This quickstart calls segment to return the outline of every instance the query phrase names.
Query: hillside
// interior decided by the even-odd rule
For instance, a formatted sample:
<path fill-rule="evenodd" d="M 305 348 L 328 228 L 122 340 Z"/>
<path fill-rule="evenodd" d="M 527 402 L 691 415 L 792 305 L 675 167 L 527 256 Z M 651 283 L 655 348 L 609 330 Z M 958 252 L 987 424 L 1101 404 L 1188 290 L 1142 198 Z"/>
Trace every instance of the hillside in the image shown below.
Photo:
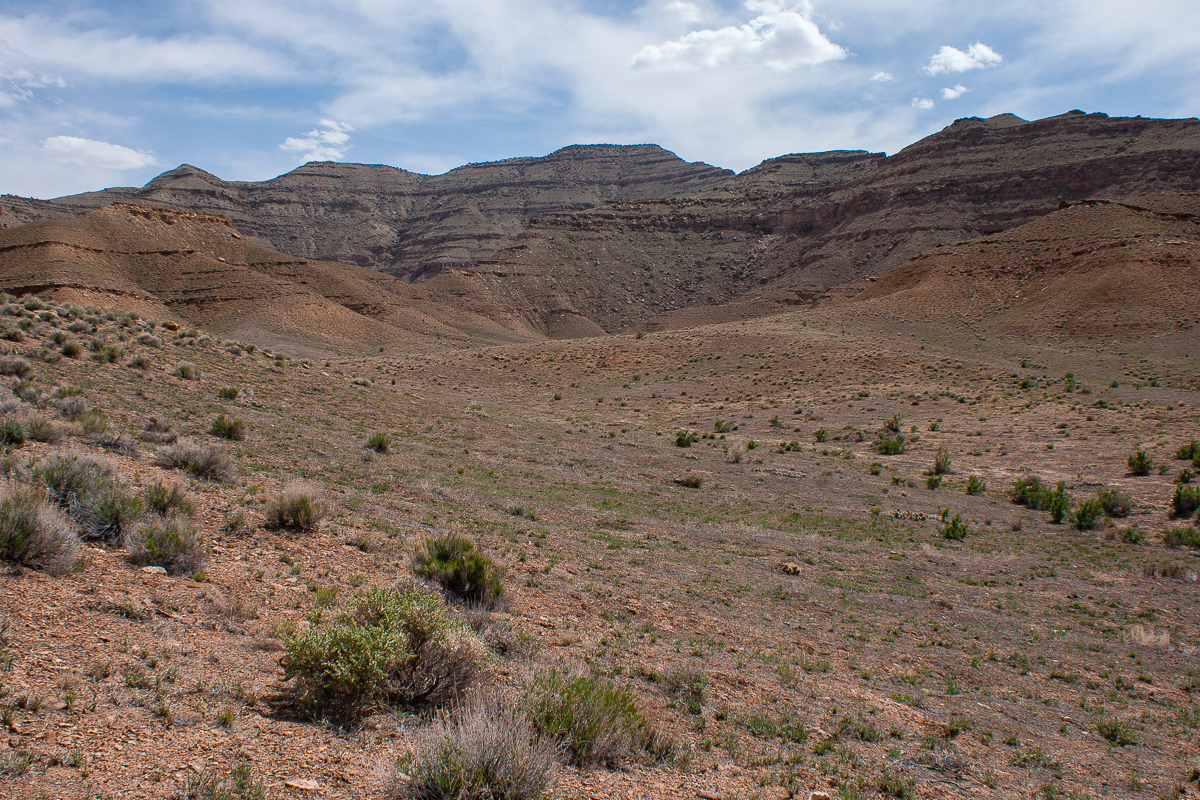
<path fill-rule="evenodd" d="M 856 298 L 869 313 L 937 328 L 960 326 L 1025 340 L 1041 340 L 1060 332 L 1068 335 L 1129 340 L 1194 329 L 1200 325 L 1200 308 L 1195 299 L 1195 287 L 1200 284 L 1200 195 L 1188 192 L 1136 196 L 1124 202 L 1093 200 L 1070 204 L 1052 214 L 1002 233 L 933 248 L 887 274 Z"/>

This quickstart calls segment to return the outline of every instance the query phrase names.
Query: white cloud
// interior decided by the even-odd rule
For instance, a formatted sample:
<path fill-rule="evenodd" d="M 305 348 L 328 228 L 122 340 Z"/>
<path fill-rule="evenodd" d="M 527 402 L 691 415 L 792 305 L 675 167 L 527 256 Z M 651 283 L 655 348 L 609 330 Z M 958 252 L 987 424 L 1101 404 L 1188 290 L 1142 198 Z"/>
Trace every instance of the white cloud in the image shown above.
<path fill-rule="evenodd" d="M 870 81 L 883 82 L 894 80 L 894 76 L 892 74 L 885 71 L 878 71 L 871 76 Z"/>
<path fill-rule="evenodd" d="M 959 72 L 996 66 L 1003 62 L 1003 57 L 990 47 L 978 41 L 968 47 L 966 52 L 944 44 L 923 68 L 928 74 L 933 75 L 950 72 Z"/>
<path fill-rule="evenodd" d="M 665 10 L 675 12 L 682 19 L 687 22 L 700 22 L 703 18 L 703 14 L 696 4 L 685 0 L 672 0 L 665 6 Z"/>
<path fill-rule="evenodd" d="M 914 97 L 911 102 L 912 107 L 914 108 L 926 110 L 934 108 L 935 104 L 934 101 L 928 98 Z"/>
<path fill-rule="evenodd" d="M 962 95 L 970 90 L 960 83 L 951 88 L 949 87 L 942 89 L 942 98 L 948 100 L 953 100 L 958 98 Z"/>
<path fill-rule="evenodd" d="M 813 65 L 846 58 L 847 51 L 824 36 L 816 25 L 798 9 L 773 0 L 747 0 L 745 7 L 760 14 L 747 23 L 719 28 L 693 31 L 677 40 L 643 47 L 629 63 L 632 68 L 659 68 L 683 70 L 710 69 L 725 66 L 763 66 L 782 71 L 805 65 Z"/>
<path fill-rule="evenodd" d="M 52 159 L 60 163 L 105 169 L 125 170 L 138 169 L 157 164 L 157 160 L 151 153 L 105 142 L 84 138 L 62 135 L 46 138 L 42 143 L 43 151 Z"/>
<path fill-rule="evenodd" d="M 289 137 L 278 147 L 283 150 L 299 153 L 301 161 L 338 161 L 344 158 L 350 146 L 349 132 L 354 129 L 349 125 L 331 120 L 324 119 L 319 122 L 319 127 L 308 132 L 299 137 Z"/>

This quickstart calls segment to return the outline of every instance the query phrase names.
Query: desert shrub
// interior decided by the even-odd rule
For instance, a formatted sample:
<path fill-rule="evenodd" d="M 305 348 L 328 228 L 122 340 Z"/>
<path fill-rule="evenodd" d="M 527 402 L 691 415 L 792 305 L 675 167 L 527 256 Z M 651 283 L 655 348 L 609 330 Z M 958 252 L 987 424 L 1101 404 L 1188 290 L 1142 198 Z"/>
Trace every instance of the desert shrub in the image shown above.
<path fill-rule="evenodd" d="M 76 358 L 82 351 L 82 347 L 75 339 L 66 339 L 61 346 L 61 351 L 62 355 L 68 358 Z"/>
<path fill-rule="evenodd" d="M 383 432 L 376 432 L 370 436 L 366 444 L 367 448 L 381 454 L 390 453 L 392 441 L 390 434 Z"/>
<path fill-rule="evenodd" d="M 157 481 L 145 490 L 145 505 L 151 510 L 161 516 L 181 515 L 190 517 L 194 512 L 194 507 L 181 487 L 176 484 L 168 484 L 161 481 Z"/>
<path fill-rule="evenodd" d="M 1102 717 L 1096 721 L 1096 729 L 1102 738 L 1115 745 L 1122 746 L 1136 744 L 1138 740 L 1136 733 L 1130 724 L 1116 717 L 1108 718 Z"/>
<path fill-rule="evenodd" d="M 20 358 L 0 358 L 0 375 L 5 376 L 14 376 L 21 380 L 25 380 L 29 375 L 32 370 L 32 365 L 24 359 Z"/>
<path fill-rule="evenodd" d="M 898 413 L 894 413 L 891 418 L 884 423 L 884 431 L 893 433 L 894 434 L 899 434 L 902 428 L 902 416 Z"/>
<path fill-rule="evenodd" d="M 240 392 L 239 388 L 235 386 L 231 386 L 227 387 L 224 387 L 218 390 L 218 395 L 219 399 L 228 400 L 236 400 Z"/>
<path fill-rule="evenodd" d="M 1081 501 L 1072 515 L 1072 523 L 1077 530 L 1091 530 L 1103 516 L 1104 510 L 1102 502 L 1098 496 Z"/>
<path fill-rule="evenodd" d="M 685 448 L 689 447 L 695 442 L 699 440 L 699 436 L 693 432 L 685 430 L 678 431 L 674 442 L 677 447 Z"/>
<path fill-rule="evenodd" d="M 300 486 L 292 486 L 286 488 L 276 499 L 267 505 L 265 515 L 267 527 L 279 529 L 288 528 L 303 531 L 316 530 L 328 510 L 316 491 Z"/>
<path fill-rule="evenodd" d="M 144 332 L 137 337 L 135 341 L 140 345 L 147 347 L 156 348 L 160 347 L 162 344 L 162 340 L 158 337 L 148 332 Z"/>
<path fill-rule="evenodd" d="M 179 441 L 178 443 L 160 449 L 156 455 L 155 463 L 161 467 L 177 469 L 188 472 L 198 478 L 209 480 L 224 481 L 231 478 L 233 471 L 227 456 L 218 448 L 189 441 Z"/>
<path fill-rule="evenodd" d="M 674 483 L 682 487 L 696 489 L 701 488 L 703 484 L 703 477 L 696 473 L 689 473 L 674 479 Z"/>
<path fill-rule="evenodd" d="M 6 448 L 21 448 L 29 437 L 29 432 L 27 426 L 18 420 L 9 418 L 0 423 L 0 443 Z"/>
<path fill-rule="evenodd" d="M 245 435 L 245 427 L 244 422 L 240 419 L 231 418 L 221 412 L 214 421 L 210 429 L 211 435 L 221 438 L 231 440 L 242 440 Z"/>
<path fill-rule="evenodd" d="M 199 368 L 193 363 L 184 361 L 180 363 L 176 368 L 174 372 L 176 376 L 186 380 L 195 380 L 199 378 L 200 374 Z"/>
<path fill-rule="evenodd" d="M 92 356 L 92 360 L 102 363 L 116 363 L 125 353 L 125 349 L 109 345 L 103 344 L 98 348 L 93 348 Z"/>
<path fill-rule="evenodd" d="M 1200 456 L 1200 441 L 1192 439 L 1189 443 L 1178 448 L 1175 454 L 1175 459 L 1190 461 Z"/>
<path fill-rule="evenodd" d="M 932 475 L 943 475 L 949 473 L 951 469 L 951 458 L 949 450 L 943 445 L 939 445 L 935 458 L 932 470 Z"/>
<path fill-rule="evenodd" d="M 456 710 L 454 714 L 440 716 L 426 733 L 411 763 L 405 765 L 409 779 L 403 794 L 423 798 L 445 798 L 449 800 L 535 800 L 544 796 L 555 761 L 553 750 L 536 735 L 527 717 L 519 710 L 492 693 L 473 699 Z"/>
<path fill-rule="evenodd" d="M 826 442 L 828 437 L 828 431 L 823 427 L 814 432 L 814 440 L 818 443 L 822 443 Z"/>
<path fill-rule="evenodd" d="M 139 369 L 149 369 L 153 363 L 150 357 L 142 353 L 138 353 L 131 358 L 130 365 L 133 367 Z"/>
<path fill-rule="evenodd" d="M 1196 474 L 1190 467 L 1185 467 L 1179 474 L 1177 477 L 1176 482 L 1182 484 L 1190 484 L 1196 478 Z"/>
<path fill-rule="evenodd" d="M 1180 483 L 1176 484 L 1171 501 L 1171 512 L 1173 517 L 1188 517 L 1200 510 L 1200 486 L 1192 486 Z"/>
<path fill-rule="evenodd" d="M 1132 544 L 1137 544 L 1145 539 L 1146 534 L 1136 526 L 1130 526 L 1120 529 L 1110 528 L 1106 535 L 1106 539 L 1112 540 L 1117 539 L 1125 543 Z"/>
<path fill-rule="evenodd" d="M 961 513 L 956 512 L 953 517 L 950 517 L 948 509 L 943 509 L 939 515 L 940 522 L 938 528 L 940 534 L 945 538 L 949 540 L 964 540 L 969 532 L 969 526 L 961 519 Z"/>
<path fill-rule="evenodd" d="M 28 435 L 31 440 L 42 442 L 51 443 L 59 441 L 62 437 L 62 432 L 58 427 L 48 420 L 39 416 L 35 416 L 28 422 Z"/>
<path fill-rule="evenodd" d="M 50 502 L 58 506 L 80 525 L 88 538 L 99 539 L 115 544 L 136 522 L 142 514 L 141 501 L 135 496 L 128 494 L 107 465 L 89 457 L 66 454 L 52 458 L 34 468 L 34 475 L 46 485 Z"/>
<path fill-rule="evenodd" d="M 969 495 L 980 495 L 986 492 L 986 483 L 979 477 L 975 475 L 969 476 L 965 491 Z"/>
<path fill-rule="evenodd" d="M 1037 477 L 1026 476 L 1015 481 L 1010 493 L 1010 497 L 1014 503 L 1026 506 L 1035 510 L 1045 510 L 1049 504 L 1050 492 Z"/>
<path fill-rule="evenodd" d="M 418 544 L 413 556 L 413 571 L 420 577 L 435 581 L 448 591 L 470 602 L 491 608 L 500 601 L 503 591 L 503 571 L 493 560 L 479 549 L 473 540 L 463 535 L 451 533 L 437 538 L 425 538 Z"/>
<path fill-rule="evenodd" d="M 136 527 L 126 538 L 125 544 L 131 563 L 141 566 L 162 566 L 170 575 L 195 573 L 203 564 L 208 555 L 206 546 L 193 525 L 184 519 L 177 517 L 155 519 L 151 522 Z"/>
<path fill-rule="evenodd" d="M 926 485 L 929 490 L 935 490 L 940 487 L 943 479 L 943 475 L 932 474 L 926 476 Z"/>
<path fill-rule="evenodd" d="M 451 620 L 439 596 L 419 587 L 407 589 L 374 589 L 360 593 L 335 621 L 318 624 L 306 631 L 285 637 L 285 655 L 281 662 L 286 680 L 295 679 L 296 696 L 302 708 L 314 719 L 333 718 L 348 722 L 379 706 L 429 707 L 460 698 L 488 669 L 486 646 L 462 623 Z"/>
<path fill-rule="evenodd" d="M 883 455 L 895 455 L 905 453 L 907 445 L 904 436 L 900 434 L 892 436 L 883 436 L 876 441 L 875 445 L 877 452 Z"/>
<path fill-rule="evenodd" d="M 877 476 L 881 474 L 882 470 L 882 464 L 879 462 L 874 462 L 869 465 L 868 472 L 873 476 Z"/>
<path fill-rule="evenodd" d="M 1097 499 L 1106 515 L 1113 518 L 1122 518 L 1128 516 L 1132 507 L 1132 500 L 1128 494 L 1115 489 L 1102 488 L 1098 491 Z"/>
<path fill-rule="evenodd" d="M 88 412 L 88 404 L 84 398 L 77 396 L 66 396 L 56 398 L 52 405 L 64 419 L 74 422 Z"/>
<path fill-rule="evenodd" d="M 53 572 L 69 571 L 78 562 L 79 540 L 69 521 L 56 509 L 46 504 L 40 495 L 33 491 L 13 491 L 0 499 L 0 559 Z"/>
<path fill-rule="evenodd" d="M 1174 548 L 1183 545 L 1193 548 L 1200 548 L 1200 531 L 1193 527 L 1188 526 L 1178 528 L 1170 529 L 1163 532 L 1163 542 L 1167 547 Z"/>
<path fill-rule="evenodd" d="M 1067 492 L 1065 482 L 1059 480 L 1054 491 L 1049 493 L 1047 510 L 1050 516 L 1051 522 L 1055 524 L 1061 523 L 1064 517 L 1069 512 L 1070 506 L 1069 496 Z"/>
<path fill-rule="evenodd" d="M 631 691 L 606 679 L 565 673 L 553 669 L 535 675 L 527 687 L 523 705 L 537 733 L 558 746 L 569 762 L 582 767 L 600 764 L 615 766 L 631 757 L 646 735 L 646 721 L 637 708 Z"/>
<path fill-rule="evenodd" d="M 1153 466 L 1152 458 L 1143 450 L 1138 449 L 1127 458 L 1128 469 L 1132 475 L 1139 476 L 1144 476 L 1149 474 Z"/>

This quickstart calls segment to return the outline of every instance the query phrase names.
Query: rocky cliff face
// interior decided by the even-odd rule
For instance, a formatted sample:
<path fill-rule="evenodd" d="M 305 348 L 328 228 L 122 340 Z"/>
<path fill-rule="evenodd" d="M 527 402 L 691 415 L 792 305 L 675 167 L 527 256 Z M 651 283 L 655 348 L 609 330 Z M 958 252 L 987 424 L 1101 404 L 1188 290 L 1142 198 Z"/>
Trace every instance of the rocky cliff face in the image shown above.
<path fill-rule="evenodd" d="M 569 146 L 548 156 L 468 165 L 438 176 L 425 176 L 386 166 L 313 162 L 272 180 L 259 183 L 227 182 L 187 164 L 163 174 L 140 189 L 118 188 L 42 202 L 5 197 L 0 206 L 10 214 L 8 221 L 15 224 L 58 216 L 78 216 L 87 211 L 116 201 L 223 214 L 240 229 L 285 254 L 360 265 L 412 280 L 435 275 L 447 267 L 472 264 L 511 244 L 532 219 L 546 212 L 585 209 L 609 200 L 638 200 L 673 196 L 704 189 L 733 176 L 732 172 L 701 164 L 690 164 L 657 146 Z"/>

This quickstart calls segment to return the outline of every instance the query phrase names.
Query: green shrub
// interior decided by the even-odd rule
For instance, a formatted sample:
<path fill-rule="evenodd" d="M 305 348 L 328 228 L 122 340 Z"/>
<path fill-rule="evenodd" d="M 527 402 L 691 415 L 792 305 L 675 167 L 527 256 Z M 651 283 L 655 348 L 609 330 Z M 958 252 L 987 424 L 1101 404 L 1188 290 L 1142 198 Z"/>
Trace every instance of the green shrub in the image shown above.
<path fill-rule="evenodd" d="M 1129 456 L 1127 460 L 1128 468 L 1131 474 L 1137 476 L 1144 476 L 1149 474 L 1153 466 L 1152 458 L 1143 450 L 1139 449 Z"/>
<path fill-rule="evenodd" d="M 966 487 L 966 493 L 969 495 L 982 495 L 986 490 L 986 483 L 979 477 L 975 475 L 970 475 Z"/>
<path fill-rule="evenodd" d="M 1188 461 L 1192 460 L 1200 456 L 1200 441 L 1193 439 L 1187 444 L 1180 447 L 1175 454 L 1176 459 Z"/>
<path fill-rule="evenodd" d="M 885 436 L 877 440 L 875 444 L 877 452 L 883 455 L 892 455 L 901 454 L 906 451 L 906 445 L 905 438 L 900 433 L 893 436 Z"/>
<path fill-rule="evenodd" d="M 1069 511 L 1070 507 L 1070 503 L 1069 496 L 1067 492 L 1065 482 L 1059 481 L 1056 486 L 1055 490 L 1049 494 L 1047 510 L 1050 516 L 1051 522 L 1055 524 L 1061 523 L 1063 519 Z"/>
<path fill-rule="evenodd" d="M 24 445 L 29 435 L 28 427 L 20 421 L 10 418 L 3 421 L 0 425 L 0 444 L 7 448 L 19 448 Z"/>
<path fill-rule="evenodd" d="M 822 443 L 826 442 L 828 437 L 828 431 L 823 427 L 814 432 L 814 438 L 817 443 Z"/>
<path fill-rule="evenodd" d="M 0 559 L 53 572 L 65 572 L 77 565 L 79 554 L 79 541 L 71 525 L 58 510 L 46 504 L 41 496 L 32 491 L 15 491 L 0 500 Z"/>
<path fill-rule="evenodd" d="M 1102 502 L 1098 496 L 1081 501 L 1072 516 L 1072 521 L 1075 528 L 1082 531 L 1092 529 L 1102 517 L 1104 511 Z"/>
<path fill-rule="evenodd" d="M 573 676 L 553 669 L 535 676 L 527 687 L 523 705 L 536 731 L 543 737 L 558 746 L 569 762 L 581 767 L 601 764 L 614 767 L 631 757 L 646 735 L 646 721 L 637 708 L 631 691 L 606 679 L 580 675 Z"/>
<path fill-rule="evenodd" d="M 227 456 L 218 448 L 208 445 L 202 445 L 189 441 L 180 441 L 175 444 L 162 448 L 156 453 L 155 463 L 161 467 L 177 469 L 188 472 L 198 478 L 217 481 L 225 481 L 232 478 L 233 471 Z"/>
<path fill-rule="evenodd" d="M 951 469 L 951 459 L 949 450 L 943 445 L 939 445 L 935 458 L 931 474 L 940 476 L 949 473 Z"/>
<path fill-rule="evenodd" d="M 1164 531 L 1163 536 L 1163 542 L 1167 547 L 1174 548 L 1183 545 L 1193 548 L 1200 548 L 1200 532 L 1195 527 L 1185 526 Z"/>
<path fill-rule="evenodd" d="M 463 705 L 451 716 L 440 716 L 429 729 L 411 762 L 403 765 L 408 776 L 408 793 L 423 798 L 502 800 L 535 800 L 544 796 L 554 764 L 554 752 L 535 733 L 527 717 L 495 695 L 489 694 Z"/>
<path fill-rule="evenodd" d="M 1102 717 L 1096 721 L 1096 730 L 1104 739 L 1113 744 L 1120 746 L 1136 744 L 1138 740 L 1137 736 L 1131 725 L 1116 717 L 1108 718 Z"/>
<path fill-rule="evenodd" d="M 151 358 L 145 354 L 139 353 L 134 355 L 130 362 L 131 366 L 138 369 L 148 369 L 152 366 L 153 362 Z"/>
<path fill-rule="evenodd" d="M 945 538 L 949 540 L 964 540 L 969 532 L 969 526 L 961 519 L 961 513 L 956 512 L 954 516 L 950 518 L 948 509 L 943 509 L 939 515 L 940 522 L 938 528 L 940 534 Z"/>
<path fill-rule="evenodd" d="M 68 339 L 62 343 L 61 349 L 62 355 L 68 358 L 76 358 L 82 351 L 82 347 L 75 339 Z"/>
<path fill-rule="evenodd" d="M 882 471 L 882 464 L 879 462 L 873 462 L 868 469 L 869 474 L 876 476 L 880 475 Z"/>
<path fill-rule="evenodd" d="M 1049 507 L 1051 493 L 1037 477 L 1026 477 L 1016 480 L 1009 494 L 1014 503 L 1026 506 L 1034 510 L 1044 510 Z"/>
<path fill-rule="evenodd" d="M 1097 499 L 1106 515 L 1113 518 L 1123 518 L 1129 515 L 1132 508 L 1132 500 L 1128 494 L 1114 489 L 1102 488 L 1098 491 Z"/>
<path fill-rule="evenodd" d="M 1173 517 L 1188 517 L 1200 510 L 1200 486 L 1192 486 L 1180 483 L 1176 484 L 1171 501 L 1171 512 Z"/>
<path fill-rule="evenodd" d="M 223 413 L 219 413 L 217 417 L 212 424 L 210 431 L 211 435 L 228 440 L 242 440 L 245 435 L 245 426 L 242 420 L 228 417 Z"/>
<path fill-rule="evenodd" d="M 435 581 L 448 591 L 470 602 L 490 608 L 495 606 L 501 599 L 503 591 L 502 579 L 503 571 L 466 536 L 452 533 L 440 537 L 423 539 L 414 552 L 413 560 L 414 572 L 420 577 Z"/>
<path fill-rule="evenodd" d="M 1136 526 L 1130 526 L 1112 532 L 1111 538 L 1116 538 L 1123 542 L 1131 544 L 1137 544 L 1145 539 L 1146 534 Z"/>
<path fill-rule="evenodd" d="M 167 484 L 159 480 L 145 490 L 145 505 L 151 510 L 161 516 L 181 515 L 190 517 L 194 512 L 194 507 L 181 487 L 175 484 Z"/>
<path fill-rule="evenodd" d="M 51 443 L 60 441 L 62 434 L 58 427 L 48 420 L 37 415 L 28 422 L 28 435 L 31 440 L 41 442 Z"/>
<path fill-rule="evenodd" d="M 29 361 L 22 358 L 0 358 L 0 375 L 5 376 L 14 376 L 21 380 L 29 378 L 32 370 L 32 366 Z"/>
<path fill-rule="evenodd" d="M 1185 467 L 1179 474 L 1176 480 L 1177 483 L 1184 484 L 1190 484 L 1196 478 L 1196 474 L 1190 467 Z"/>
<path fill-rule="evenodd" d="M 675 440 L 675 446 L 683 448 L 689 447 L 695 442 L 699 440 L 699 436 L 691 431 L 682 430 L 677 432 Z"/>
<path fill-rule="evenodd" d="M 193 525 L 179 517 L 159 518 L 138 527 L 127 536 L 125 544 L 131 562 L 140 566 L 162 566 L 170 575 L 195 573 L 203 564 L 208 555 L 206 546 Z"/>
<path fill-rule="evenodd" d="M 239 394 L 239 388 L 234 386 L 224 387 L 218 390 L 218 395 L 219 399 L 235 401 Z"/>
<path fill-rule="evenodd" d="M 59 455 L 40 464 L 34 469 L 34 475 L 46 485 L 50 502 L 58 506 L 80 525 L 88 538 L 100 539 L 110 544 L 118 543 L 122 535 L 130 529 L 141 516 L 142 508 L 139 498 L 128 494 L 108 466 L 88 457 L 72 455 Z"/>
<path fill-rule="evenodd" d="M 943 479 L 943 475 L 934 474 L 926 475 L 926 485 L 929 490 L 935 490 L 940 487 Z"/>
<path fill-rule="evenodd" d="M 304 487 L 294 486 L 286 488 L 275 500 L 268 504 L 266 511 L 266 526 L 270 528 L 288 528 L 303 531 L 311 531 L 317 528 L 327 512 L 325 504 L 315 492 Z"/>
<path fill-rule="evenodd" d="M 394 705 L 413 707 L 436 706 L 457 698 L 478 681 L 489 665 L 485 645 L 464 624 L 451 621 L 440 598 L 425 589 L 379 589 L 361 592 L 335 621 L 316 625 L 301 633 L 285 636 L 285 655 L 281 662 L 286 680 L 295 679 L 295 695 L 304 710 L 314 719 L 331 718 L 341 721 L 353 720 L 378 707 Z"/>
<path fill-rule="evenodd" d="M 376 432 L 370 436 L 366 444 L 367 448 L 381 454 L 389 453 L 391 449 L 392 441 L 390 434 L 383 432 Z"/>

